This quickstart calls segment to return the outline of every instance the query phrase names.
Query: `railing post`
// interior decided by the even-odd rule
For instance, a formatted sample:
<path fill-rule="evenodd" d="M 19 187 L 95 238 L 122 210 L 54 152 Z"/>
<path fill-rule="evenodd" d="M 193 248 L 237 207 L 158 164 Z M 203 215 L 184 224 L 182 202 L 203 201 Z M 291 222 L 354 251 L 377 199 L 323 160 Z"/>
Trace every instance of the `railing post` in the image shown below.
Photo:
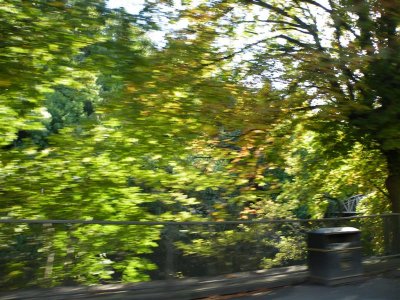
<path fill-rule="evenodd" d="M 43 283 L 48 287 L 50 287 L 52 283 L 53 270 L 55 257 L 55 250 L 53 246 L 53 241 L 54 237 L 55 229 L 51 223 L 47 223 L 49 224 L 44 224 L 42 225 L 44 234 L 45 234 L 45 243 L 44 247 L 46 255 L 46 263 L 44 268 Z"/>
<path fill-rule="evenodd" d="M 393 238 L 393 254 L 400 254 L 400 214 L 394 214 L 392 218 L 393 219 L 392 226 L 393 230 L 392 234 Z"/>
<path fill-rule="evenodd" d="M 392 254 L 392 231 L 391 220 L 392 216 L 390 216 L 386 215 L 382 217 L 383 219 L 383 224 L 384 244 L 384 253 L 385 255 L 389 255 Z"/>
<path fill-rule="evenodd" d="M 384 216 L 384 240 L 385 254 L 387 255 L 391 255 L 400 254 L 400 214 L 389 214 L 391 215 Z"/>
<path fill-rule="evenodd" d="M 169 224 L 165 226 L 165 247 L 166 251 L 165 270 L 165 279 L 169 281 L 174 278 L 174 237 L 173 239 L 174 233 L 174 225 Z"/>

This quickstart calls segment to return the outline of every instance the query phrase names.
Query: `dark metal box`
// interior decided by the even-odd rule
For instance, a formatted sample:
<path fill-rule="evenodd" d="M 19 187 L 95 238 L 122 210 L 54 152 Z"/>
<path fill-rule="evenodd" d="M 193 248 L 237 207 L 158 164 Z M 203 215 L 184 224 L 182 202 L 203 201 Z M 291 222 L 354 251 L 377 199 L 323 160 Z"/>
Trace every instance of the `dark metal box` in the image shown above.
<path fill-rule="evenodd" d="M 360 230 L 352 227 L 334 227 L 330 228 L 322 228 L 308 233 L 308 265 L 311 280 L 330 285 L 339 284 L 361 279 L 363 273 L 362 266 L 362 256 L 360 238 Z"/>

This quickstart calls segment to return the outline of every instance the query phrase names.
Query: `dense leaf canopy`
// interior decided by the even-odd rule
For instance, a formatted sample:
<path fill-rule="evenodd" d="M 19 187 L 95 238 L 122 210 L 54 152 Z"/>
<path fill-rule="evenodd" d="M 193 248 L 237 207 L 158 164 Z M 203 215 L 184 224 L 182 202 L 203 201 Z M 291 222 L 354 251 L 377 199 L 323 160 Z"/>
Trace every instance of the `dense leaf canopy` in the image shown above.
<path fill-rule="evenodd" d="M 145 1 L 141 12 L 133 16 L 122 9 L 111 9 L 101 0 L 26 1 L 0 0 L 0 218 L 115 220 L 147 221 L 152 220 L 210 220 L 321 217 L 328 214 L 340 215 L 342 202 L 353 195 L 365 195 L 359 213 L 400 212 L 400 86 L 400 4 L 395 1 L 355 0 L 287 0 L 218 0 L 186 1 L 178 7 L 171 1 Z M 96 225 L 66 230 L 50 226 L 40 230 L 22 225 L 14 229 L 6 227 L 0 237 L 4 252 L 21 249 L 46 265 L 45 272 L 21 256 L 3 262 L 7 274 L 0 282 L 6 285 L 19 280 L 24 284 L 52 285 L 70 281 L 88 283 L 104 280 L 135 281 L 149 279 L 148 272 L 156 267 L 148 258 L 164 230 L 160 227 L 126 230 L 111 226 L 104 229 Z M 251 236 L 223 233 L 207 243 L 178 245 L 184 253 L 210 255 Z M 264 262 L 269 266 L 286 259 L 296 259 L 297 251 L 291 257 L 288 244 L 301 242 L 293 235 L 283 239 L 277 235 L 268 247 L 281 248 L 287 256 Z M 44 230 L 46 234 L 33 247 L 25 237 Z M 154 42 L 147 35 L 156 29 L 164 33 L 164 42 Z M 19 271 L 23 267 L 30 270 L 29 276 Z"/>

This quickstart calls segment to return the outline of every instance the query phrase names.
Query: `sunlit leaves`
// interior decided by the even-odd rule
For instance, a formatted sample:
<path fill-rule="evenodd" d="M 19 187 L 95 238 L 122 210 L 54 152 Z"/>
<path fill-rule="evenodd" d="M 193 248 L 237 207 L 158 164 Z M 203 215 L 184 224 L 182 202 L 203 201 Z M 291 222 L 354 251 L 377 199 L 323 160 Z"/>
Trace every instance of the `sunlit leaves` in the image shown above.
<path fill-rule="evenodd" d="M 321 142 L 319 135 L 301 128 L 297 128 L 293 140 L 285 146 L 289 152 L 284 155 L 287 164 L 286 171 L 292 179 L 283 184 L 282 191 L 278 198 L 281 202 L 293 201 L 308 208 L 308 215 L 322 217 L 325 213 L 329 213 L 329 202 L 334 201 L 343 201 L 356 194 L 368 195 L 372 193 L 376 196 L 368 205 L 369 199 L 365 201 L 366 205 L 374 206 L 374 202 L 379 201 L 384 208 L 387 204 L 383 179 L 386 171 L 384 162 L 378 151 L 372 151 L 358 143 L 340 156 L 331 153 L 329 146 Z M 382 212 L 386 209 L 380 208 L 376 211 Z M 340 135 L 340 131 L 335 134 Z"/>
<path fill-rule="evenodd" d="M 369 212 L 386 210 L 383 178 L 387 169 L 379 151 L 398 149 L 397 67 L 397 31 L 392 35 L 382 16 L 388 13 L 388 8 L 378 2 L 367 15 L 361 10 L 348 10 L 348 1 L 330 1 L 330 10 L 313 1 L 193 1 L 176 13 L 166 13 L 168 1 L 150 2 L 139 16 L 131 16 L 122 10 L 108 10 L 102 1 L 9 1 L 0 7 L 1 42 L 4 50 L 0 55 L 0 101 L 0 172 L 1 216 L 15 218 L 82 219 L 89 220 L 209 220 L 309 217 L 323 216 L 329 206 L 329 198 L 341 200 L 356 194 L 367 194 L 368 204 L 362 209 Z M 155 265 L 140 255 L 150 253 L 160 237 L 160 228 L 119 227 L 94 225 L 69 228 L 45 227 L 41 228 L 15 227 L 18 239 L 2 236 L 3 244 L 11 248 L 27 236 L 37 237 L 37 244 L 23 244 L 23 252 L 33 251 L 38 264 L 45 264 L 44 271 L 25 259 L 7 261 L 7 283 L 15 277 L 30 284 L 56 285 L 66 280 L 82 283 L 118 280 L 134 281 L 147 280 Z M 225 249 L 233 249 L 236 243 L 248 241 L 256 232 L 243 225 L 239 231 L 225 230 L 200 235 L 189 245 L 178 245 L 186 254 L 221 258 Z M 166 36 L 166 44 L 155 46 L 146 40 L 143 28 L 153 27 L 147 21 L 150 13 L 166 22 L 165 16 L 171 17 L 171 22 L 186 22 L 187 26 Z M 262 241 L 266 249 L 281 249 L 282 253 L 263 265 L 270 266 L 298 259 L 301 252 L 292 251 L 291 245 L 303 243 L 292 236 L 285 238 L 273 233 L 270 239 Z M 362 24 L 361 17 L 373 18 L 380 25 Z M 32 281 L 18 270 L 30 265 Z M 327 17 L 323 25 L 316 16 Z"/>

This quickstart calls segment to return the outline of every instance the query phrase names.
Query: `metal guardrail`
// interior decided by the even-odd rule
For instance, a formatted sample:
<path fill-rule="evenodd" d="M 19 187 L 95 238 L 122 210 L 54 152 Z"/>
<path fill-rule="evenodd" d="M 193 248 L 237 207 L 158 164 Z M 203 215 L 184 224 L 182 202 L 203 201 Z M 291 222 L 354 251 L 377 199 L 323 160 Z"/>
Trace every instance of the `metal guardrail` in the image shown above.
<path fill-rule="evenodd" d="M 15 224 L 19 223 L 34 224 L 88 224 L 111 225 L 147 225 L 145 226 L 154 225 L 206 225 L 229 224 L 257 224 L 280 223 L 293 223 L 316 222 L 323 222 L 347 220 L 364 219 L 379 217 L 385 217 L 400 216 L 400 213 L 389 213 L 387 214 L 377 214 L 361 216 L 341 217 L 335 218 L 313 219 L 268 219 L 246 220 L 211 221 L 184 221 L 180 222 L 172 221 L 124 221 L 102 220 L 82 220 L 74 219 L 76 220 L 60 219 L 39 220 L 29 219 L 18 219 L 0 218 L 0 223 L 8 223 Z"/>
<path fill-rule="evenodd" d="M 9 289 L 25 287 L 124 282 L 220 275 L 277 267 L 304 264 L 307 252 L 305 243 L 307 232 L 320 227 L 353 226 L 362 230 L 363 257 L 397 255 L 400 251 L 397 239 L 400 228 L 400 214 L 377 215 L 319 219 L 301 219 L 210 221 L 188 221 L 184 222 L 162 221 L 62 220 L 0 219 L 0 288 Z"/>

